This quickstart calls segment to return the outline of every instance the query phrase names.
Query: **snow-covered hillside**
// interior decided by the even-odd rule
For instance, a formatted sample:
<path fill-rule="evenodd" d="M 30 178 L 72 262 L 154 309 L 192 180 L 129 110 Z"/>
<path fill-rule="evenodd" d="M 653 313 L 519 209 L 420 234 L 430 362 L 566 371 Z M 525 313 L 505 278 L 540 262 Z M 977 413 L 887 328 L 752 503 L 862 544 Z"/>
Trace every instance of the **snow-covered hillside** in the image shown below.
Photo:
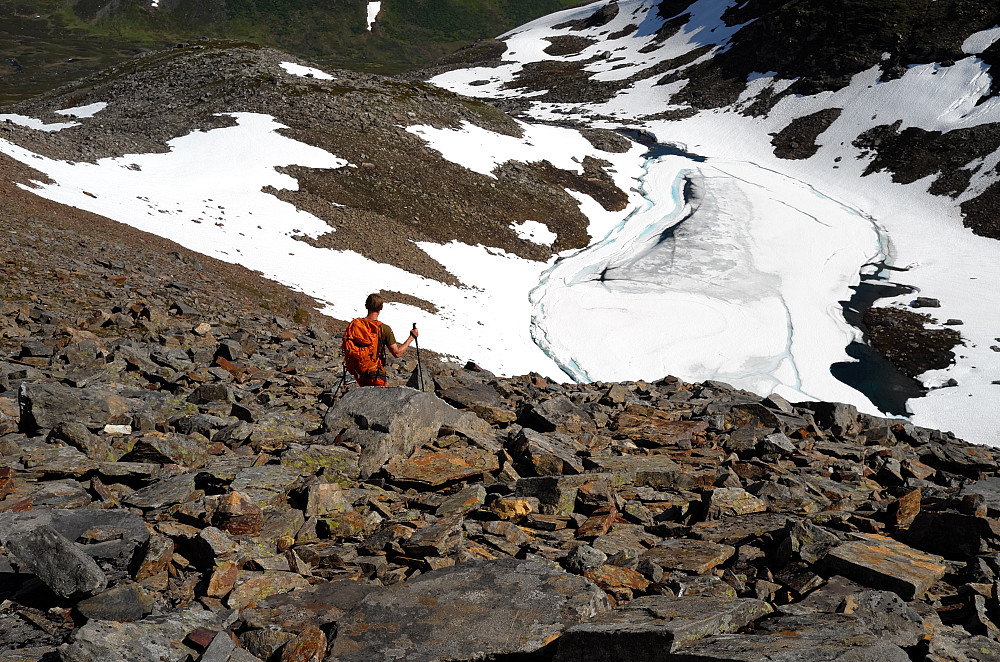
<path fill-rule="evenodd" d="M 973 200 L 996 182 L 1000 150 L 957 165 L 969 177 L 968 187 L 955 197 L 930 194 L 939 172 L 903 185 L 891 172 L 869 172 L 877 153 L 857 139 L 877 127 L 957 133 L 1000 121 L 1000 98 L 991 95 L 991 71 L 980 55 L 1000 40 L 1000 26 L 968 34 L 962 45 L 965 58 L 910 66 L 899 78 L 889 79 L 877 65 L 856 74 L 844 88 L 808 95 L 783 93 L 794 83 L 768 70 L 749 74 L 735 103 L 705 110 L 674 99 L 692 83 L 690 69 L 728 51 L 744 23 L 727 23 L 725 13 L 741 3 L 712 0 L 675 3 L 676 15 L 659 16 L 657 3 L 637 0 L 610 4 L 597 3 L 537 20 L 502 37 L 507 47 L 498 66 L 465 68 L 436 76 L 431 82 L 464 94 L 495 99 L 531 98 L 524 115 L 543 121 L 573 121 L 592 126 L 641 128 L 699 158 L 664 158 L 648 166 L 664 198 L 677 171 L 696 173 L 706 193 L 730 209 L 699 209 L 702 226 L 659 247 L 660 258 L 649 259 L 641 242 L 632 243 L 645 262 L 626 276 L 581 284 L 582 292 L 557 294 L 561 312 L 550 336 L 562 339 L 558 353 L 582 367 L 592 377 L 638 377 L 667 366 L 686 379 L 717 377 L 756 390 L 797 388 L 805 396 L 864 403 L 829 378 L 829 364 L 851 336 L 836 308 L 862 270 L 882 257 L 899 271 L 885 276 L 941 303 L 941 308 L 927 309 L 938 321 L 957 320 L 962 339 L 953 366 L 919 376 L 934 391 L 909 403 L 916 423 L 951 430 L 968 439 L 996 444 L 1000 441 L 1000 241 L 976 235 L 965 227 L 962 204 Z M 815 151 L 807 158 L 778 158 L 780 136 L 800 120 L 824 116 L 829 118 L 815 135 Z M 799 300 L 813 322 L 823 315 L 828 331 L 759 307 L 771 291 L 777 299 Z M 627 357 L 607 353 L 605 342 L 626 317 L 642 339 Z M 794 221 L 817 209 L 813 223 L 843 232 L 843 244 Z M 618 267 L 623 257 L 595 255 L 589 273 Z M 772 382 L 743 370 L 763 358 L 771 364 Z M 853 267 L 829 274 L 830 262 L 847 258 L 845 247 L 854 250 Z M 908 305 L 914 293 L 877 302 L 877 306 Z M 735 281 L 753 294 L 717 294 Z M 825 209 L 803 206 L 809 196 L 824 200 Z M 576 82 L 573 93 L 560 93 L 559 80 Z M 746 250 L 745 263 L 734 266 L 730 253 Z M 841 216 L 869 221 L 839 226 Z M 763 273 L 782 284 L 761 284 Z"/>
<path fill-rule="evenodd" d="M 344 320 L 356 316 L 367 292 L 382 289 L 401 294 L 383 317 L 398 328 L 417 321 L 424 345 L 506 374 L 537 373 L 593 380 L 653 380 L 670 373 L 689 381 L 716 379 L 762 393 L 776 391 L 791 400 L 835 400 L 878 413 L 866 396 L 832 377 L 830 365 L 851 360 L 845 348 L 862 334 L 845 321 L 842 305 L 862 276 L 879 272 L 912 290 L 878 306 L 906 306 L 917 294 L 940 300 L 940 308 L 924 309 L 962 334 L 954 365 L 919 376 L 933 390 L 908 402 L 915 424 L 953 431 L 967 440 L 1000 445 L 1000 334 L 1000 242 L 963 226 L 975 204 L 989 199 L 1000 154 L 984 137 L 1000 116 L 984 54 L 1000 39 L 1000 28 L 979 29 L 961 38 L 965 57 L 916 65 L 888 77 L 876 63 L 838 84 L 808 86 L 772 71 L 742 73 L 713 88 L 704 82 L 756 20 L 741 3 L 712 0 L 663 2 L 633 1 L 585 6 L 534 22 L 504 36 L 501 60 L 439 74 L 434 85 L 524 109 L 517 124 L 476 111 L 428 120 L 415 104 L 391 116 L 345 103 L 360 131 L 349 144 L 339 115 L 312 134 L 302 124 L 351 87 L 341 76 L 286 62 L 260 63 L 252 81 L 278 81 L 280 96 L 226 107 L 207 127 L 175 136 L 156 153 L 127 150 L 88 162 L 47 151 L 44 130 L 56 136 L 77 132 L 99 144 L 108 112 L 139 126 L 136 112 L 122 113 L 105 91 L 81 93 L 77 110 L 62 105 L 5 117 L 15 127 L 0 135 L 0 151 L 30 165 L 52 181 L 34 184 L 35 193 L 127 223 L 218 258 L 242 264 L 328 303 L 327 313 Z M 932 132 L 974 131 L 967 161 L 949 152 L 950 169 L 882 171 L 903 161 L 888 149 L 908 129 Z M 613 145 L 595 129 L 642 130 L 673 150 Z M 378 88 L 382 98 L 429 99 L 426 90 Z M 421 167 L 426 188 L 418 194 L 393 195 Z M 527 186 L 540 177 L 566 197 Z M 876 60 L 899 65 L 899 58 L 888 51 Z M 389 135 L 397 149 L 378 151 Z M 977 228 L 991 227 L 980 209 Z M 304 106 L 295 125 L 287 114 Z"/>

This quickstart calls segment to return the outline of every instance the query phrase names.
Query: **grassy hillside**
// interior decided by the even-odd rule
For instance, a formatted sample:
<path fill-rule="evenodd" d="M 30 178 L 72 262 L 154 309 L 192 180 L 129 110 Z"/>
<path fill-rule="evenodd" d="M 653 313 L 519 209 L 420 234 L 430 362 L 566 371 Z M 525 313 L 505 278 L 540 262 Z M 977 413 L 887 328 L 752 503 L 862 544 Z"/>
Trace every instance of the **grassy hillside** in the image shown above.
<path fill-rule="evenodd" d="M 139 52 L 204 37 L 240 39 L 276 47 L 330 66 L 392 74 L 428 63 L 477 39 L 492 37 L 529 20 L 577 3 L 569 0 L 384 0 L 378 21 L 370 32 L 366 23 L 367 0 L 160 0 L 155 8 L 150 0 L 0 0 L 0 51 L 7 62 L 0 62 L 0 105 L 12 103 L 113 64 Z"/>

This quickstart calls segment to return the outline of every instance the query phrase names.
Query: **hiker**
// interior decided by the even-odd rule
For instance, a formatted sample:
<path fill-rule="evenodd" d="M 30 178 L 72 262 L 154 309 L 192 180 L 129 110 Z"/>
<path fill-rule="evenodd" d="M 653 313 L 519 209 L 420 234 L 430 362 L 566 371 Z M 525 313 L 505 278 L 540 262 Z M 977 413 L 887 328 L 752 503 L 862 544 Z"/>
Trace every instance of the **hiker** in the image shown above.
<path fill-rule="evenodd" d="M 360 386 L 386 386 L 385 361 L 386 348 L 396 358 L 401 357 L 419 334 L 415 325 L 404 343 L 397 343 L 391 327 L 377 320 L 384 304 L 384 297 L 373 293 L 368 296 L 365 303 L 368 314 L 363 318 L 356 318 L 349 325 L 343 336 L 342 349 L 346 368 L 355 378 Z"/>

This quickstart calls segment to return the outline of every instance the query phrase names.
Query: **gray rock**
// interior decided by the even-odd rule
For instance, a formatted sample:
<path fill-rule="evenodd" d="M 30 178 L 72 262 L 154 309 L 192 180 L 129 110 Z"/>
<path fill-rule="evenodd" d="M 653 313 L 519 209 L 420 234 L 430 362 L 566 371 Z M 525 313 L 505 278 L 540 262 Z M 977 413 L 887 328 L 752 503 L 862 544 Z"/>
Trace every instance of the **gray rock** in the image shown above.
<path fill-rule="evenodd" d="M 571 572 L 582 575 L 586 571 L 600 566 L 607 562 L 608 556 L 602 551 L 595 548 L 590 545 L 578 545 L 571 550 L 562 561 L 564 567 Z"/>
<path fill-rule="evenodd" d="M 852 435 L 858 433 L 858 412 L 855 406 L 842 403 L 816 402 L 810 402 L 798 405 L 814 412 L 816 423 L 825 428 L 829 428 L 834 434 L 839 436 Z"/>
<path fill-rule="evenodd" d="M 767 436 L 761 441 L 759 447 L 762 452 L 767 453 L 775 453 L 781 455 L 790 455 L 795 453 L 796 448 L 789 438 L 783 433 L 779 432 Z"/>
<path fill-rule="evenodd" d="M 240 470 L 234 478 L 230 486 L 231 490 L 246 495 L 254 504 L 263 509 L 279 506 L 289 491 L 301 478 L 297 469 L 293 466 L 275 465 L 251 466 Z"/>
<path fill-rule="evenodd" d="M 107 584 L 107 577 L 95 561 L 76 545 L 47 524 L 23 523 L 2 532 L 2 540 L 7 551 L 17 562 L 21 568 L 34 574 L 56 594 L 65 598 L 93 595 L 103 590 Z"/>
<path fill-rule="evenodd" d="M 5 539 L 4 531 L 13 531 L 18 526 L 27 527 L 39 525 L 49 525 L 68 540 L 78 542 L 80 550 L 95 559 L 112 562 L 119 566 L 127 565 L 137 548 L 149 539 L 149 532 L 143 519 L 124 509 L 95 510 L 55 509 L 41 508 L 21 513 L 0 513 L 0 543 Z"/>
<path fill-rule="evenodd" d="M 299 633 L 311 625 L 326 625 L 338 622 L 347 612 L 351 610 L 372 590 L 376 590 L 374 586 L 350 580 L 341 580 L 271 596 L 259 601 L 252 607 L 245 609 L 241 612 L 241 618 L 248 627 Z"/>
<path fill-rule="evenodd" d="M 196 496 L 196 491 L 194 485 L 195 472 L 189 472 L 158 481 L 129 495 L 124 501 L 127 505 L 139 508 L 148 509 L 161 508 L 165 506 L 188 502 Z"/>
<path fill-rule="evenodd" d="M 525 427 L 512 440 L 510 448 L 512 455 L 527 467 L 529 471 L 539 476 L 550 475 L 577 474 L 584 472 L 583 460 L 575 454 L 579 450 L 584 450 L 583 446 L 571 439 L 568 435 L 543 434 Z"/>
<path fill-rule="evenodd" d="M 65 421 L 77 422 L 91 429 L 103 428 L 106 424 L 130 424 L 135 414 L 150 410 L 147 404 L 141 401 L 125 398 L 111 392 L 92 389 L 80 389 L 49 383 L 22 383 L 18 393 L 22 429 L 29 431 L 53 428 Z"/>
<path fill-rule="evenodd" d="M 853 598 L 845 601 L 845 612 L 857 618 L 860 627 L 878 636 L 883 640 L 905 648 L 917 645 L 926 635 L 922 618 L 897 595 L 887 591 L 865 591 Z"/>
<path fill-rule="evenodd" d="M 906 652 L 897 646 L 880 640 L 872 635 L 854 635 L 844 632 L 832 631 L 808 636 L 798 636 L 790 633 L 782 635 L 742 635 L 732 634 L 709 637 L 675 653 L 655 658 L 647 658 L 650 662 L 654 659 L 665 662 L 714 662 L 912 662 Z"/>
<path fill-rule="evenodd" d="M 188 396 L 187 401 L 193 404 L 206 404 L 218 402 L 224 402 L 228 403 L 233 402 L 234 398 L 232 387 L 225 384 L 216 382 L 212 383 L 202 384 L 197 388 Z"/>
<path fill-rule="evenodd" d="M 108 590 L 78 603 L 77 608 L 80 613 L 88 619 L 95 620 L 134 621 L 141 619 L 152 611 L 153 599 L 139 584 L 126 584 Z"/>
<path fill-rule="evenodd" d="M 847 600 L 845 607 L 853 613 L 815 614 L 804 616 L 795 615 L 783 616 L 766 621 L 754 634 L 769 634 L 810 638 L 826 638 L 832 635 L 846 638 L 853 637 L 866 638 L 870 636 L 879 642 L 907 648 L 917 645 L 926 634 L 921 617 L 894 594 L 887 592 L 867 591 Z"/>
<path fill-rule="evenodd" d="M 565 396 L 557 396 L 538 404 L 530 406 L 526 413 L 526 423 L 542 432 L 552 432 L 558 430 L 573 433 L 588 431 L 596 431 L 596 425 L 586 412 L 577 406 Z"/>
<path fill-rule="evenodd" d="M 188 634 L 199 628 L 218 631 L 223 630 L 235 620 L 236 613 L 232 611 L 211 612 L 199 609 L 190 609 L 153 617 L 132 623 L 94 620 L 75 631 L 72 641 L 59 649 L 62 662 L 161 662 L 165 660 L 182 660 L 189 656 L 195 656 L 197 652 L 183 643 Z"/>
<path fill-rule="evenodd" d="M 382 661 L 391 657 L 413 661 L 482 659 L 487 656 L 522 655 L 537 653 L 569 627 L 608 611 L 606 594 L 587 580 L 565 572 L 549 562 L 505 559 L 499 561 L 466 563 L 428 573 L 406 583 L 371 593 L 342 621 L 327 660 L 341 662 L 364 660 Z"/>
<path fill-rule="evenodd" d="M 1000 643 L 982 635 L 973 636 L 960 627 L 954 627 L 938 624 L 934 629 L 934 635 L 928 646 L 928 660 L 944 662 L 1000 662 Z"/>
<path fill-rule="evenodd" d="M 646 660 L 669 659 L 661 656 L 665 653 L 673 652 L 706 636 L 734 632 L 773 611 L 767 603 L 753 599 L 730 600 L 704 597 L 676 598 L 665 596 L 645 596 L 633 600 L 620 609 L 568 629 L 559 640 L 556 662 L 572 662 L 586 660 L 596 662 L 618 662 L 624 660 Z"/>
<path fill-rule="evenodd" d="M 237 647 L 231 636 L 226 632 L 218 632 L 203 653 L 199 662 L 228 662 L 231 655 Z"/>
<path fill-rule="evenodd" d="M 446 425 L 457 430 L 468 428 L 482 432 L 489 432 L 489 426 L 475 415 L 460 412 L 430 393 L 422 393 L 407 387 L 389 387 L 385 388 L 357 388 L 344 395 L 325 415 L 323 425 L 325 433 L 339 438 L 342 443 L 358 445 L 360 452 L 359 467 L 361 477 L 365 478 L 376 472 L 393 456 L 409 457 L 422 445 L 436 438 L 442 426 Z"/>

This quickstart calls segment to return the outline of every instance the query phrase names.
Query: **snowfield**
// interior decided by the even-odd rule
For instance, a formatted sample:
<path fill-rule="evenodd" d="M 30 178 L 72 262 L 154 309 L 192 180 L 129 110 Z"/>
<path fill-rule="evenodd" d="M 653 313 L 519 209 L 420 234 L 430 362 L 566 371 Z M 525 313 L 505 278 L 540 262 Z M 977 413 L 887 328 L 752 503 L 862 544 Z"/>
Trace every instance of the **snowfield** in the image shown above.
<path fill-rule="evenodd" d="M 689 381 L 716 379 L 763 394 L 776 392 L 791 400 L 838 400 L 878 414 L 864 395 L 831 377 L 830 364 L 849 360 L 844 348 L 861 334 L 845 322 L 840 304 L 875 262 L 905 269 L 891 277 L 942 303 L 930 311 L 938 320 L 959 319 L 963 340 L 952 367 L 922 375 L 930 394 L 908 402 L 914 424 L 951 431 L 970 441 L 1000 446 L 1000 353 L 990 348 L 1000 344 L 1000 243 L 964 229 L 958 204 L 982 191 L 1000 160 L 1000 152 L 984 159 L 969 190 L 956 200 L 928 194 L 928 180 L 896 185 L 885 172 L 861 177 L 871 158 L 851 145 L 858 134 L 889 122 L 941 131 L 1000 120 L 997 96 L 976 105 L 990 85 L 988 67 L 976 55 L 1000 38 L 999 28 L 972 35 L 964 42 L 968 57 L 948 66 L 932 63 L 911 68 L 899 79 L 880 83 L 877 68 L 860 74 L 842 91 L 784 98 L 767 116 L 751 117 L 738 112 L 764 90 L 780 91 L 792 83 L 766 71 L 753 75 L 736 106 L 676 120 L 643 118 L 669 109 L 684 81 L 658 87 L 661 71 L 600 103 L 535 103 L 528 112 L 539 120 L 567 120 L 604 128 L 640 128 L 686 152 L 648 159 L 640 145 L 621 155 L 597 150 L 575 129 L 525 123 L 519 139 L 467 125 L 456 129 L 404 126 L 452 162 L 487 175 L 507 160 L 549 160 L 554 166 L 580 172 L 584 157 L 602 158 L 631 203 L 623 212 L 607 212 L 590 197 L 570 191 L 590 220 L 591 246 L 536 263 L 482 245 L 419 243 L 465 285 L 457 288 L 369 260 L 353 252 L 316 248 L 295 239 L 331 231 L 323 221 L 260 191 L 265 186 L 295 190 L 297 182 L 274 168 L 292 164 L 316 168 L 353 168 L 338 156 L 278 135 L 273 117 L 237 113 L 234 127 L 198 132 L 171 141 L 169 153 L 129 155 L 92 164 L 49 160 L 0 139 L 0 151 L 34 167 L 56 182 L 32 187 L 36 194 L 115 219 L 214 257 L 242 264 L 327 303 L 326 313 L 345 320 L 360 314 L 365 294 L 381 288 L 405 292 L 437 305 L 437 315 L 402 304 L 388 304 L 384 319 L 398 329 L 417 321 L 428 346 L 504 374 L 538 373 L 584 380 L 654 380 L 670 373 Z M 460 93 L 482 97 L 538 96 L 507 87 L 528 62 L 584 59 L 597 80 L 621 80 L 658 62 L 710 45 L 696 63 L 712 57 L 739 28 L 720 20 L 727 3 L 701 0 L 690 6 L 691 21 L 657 49 L 642 54 L 662 23 L 653 0 L 623 0 L 611 23 L 583 31 L 553 26 L 590 16 L 601 3 L 557 13 L 508 33 L 504 64 L 442 73 L 432 82 Z M 843 112 L 818 139 L 819 150 L 809 159 L 793 161 L 775 158 L 770 138 L 792 120 L 831 107 Z M 575 55 L 551 56 L 543 52 L 552 36 L 590 36 L 596 42 Z M 511 227 L 527 240 L 549 246 L 556 236 L 528 217 Z M 74 125 L 45 125 L 31 118 L 0 116 L 42 131 Z M 284 62 L 291 74 L 329 77 L 319 70 Z M 880 300 L 877 305 L 907 305 L 911 296 Z M 606 38 L 633 22 L 639 29 L 615 39 Z M 75 122 L 89 121 L 86 109 L 76 109 Z M 959 386 L 939 388 L 953 378 Z"/>
<path fill-rule="evenodd" d="M 641 118 L 681 107 L 670 102 L 686 81 L 657 86 L 663 72 L 634 83 L 603 103 L 533 103 L 527 114 L 544 121 L 571 119 L 598 127 L 644 128 L 662 143 L 674 144 L 711 162 L 727 161 L 778 174 L 811 189 L 869 220 L 882 232 L 886 264 L 907 270 L 892 275 L 892 281 L 915 287 L 921 295 L 939 299 L 942 307 L 928 310 L 939 322 L 958 318 L 964 344 L 957 347 L 955 365 L 919 376 L 931 390 L 926 397 L 908 400 L 913 423 L 951 431 L 970 441 L 1000 446 L 1000 353 L 990 348 L 1000 346 L 1000 305 L 995 304 L 1000 286 L 1000 242 L 973 234 L 963 226 L 959 204 L 981 193 L 995 177 L 1000 151 L 980 160 L 968 190 L 956 199 L 930 195 L 927 178 L 907 185 L 893 183 L 887 172 L 861 176 L 872 159 L 851 144 L 859 135 L 872 127 L 900 121 L 900 130 L 912 127 L 941 132 L 1000 121 L 1000 97 L 982 98 L 992 83 L 989 68 L 977 55 L 1000 39 L 1000 26 L 969 35 L 962 47 L 969 56 L 946 66 L 936 62 L 912 67 L 896 80 L 880 81 L 877 67 L 858 74 L 845 89 L 808 96 L 786 96 L 764 117 L 749 117 L 738 112 L 764 90 L 781 91 L 791 83 L 765 71 L 749 77 L 746 90 L 734 107 L 703 112 L 679 121 Z M 601 2 L 540 18 L 501 37 L 509 45 L 501 66 L 494 69 L 479 67 L 443 73 L 431 81 L 455 92 L 477 97 L 504 98 L 519 96 L 514 80 L 527 63 L 542 61 L 585 61 L 595 80 L 622 80 L 658 62 L 681 56 L 702 45 L 712 48 L 691 64 L 711 58 L 741 26 L 726 26 L 720 15 L 731 3 L 701 0 L 685 10 L 692 19 L 658 48 L 648 52 L 662 20 L 649 0 L 620 1 L 618 15 L 606 25 L 580 30 L 554 26 L 591 16 Z M 795 119 L 829 108 L 841 109 L 841 115 L 818 138 L 819 149 L 812 157 L 797 162 L 775 158 L 770 138 Z M 812 397 L 858 403 L 858 395 L 843 395 L 843 386 L 832 385 L 821 366 L 837 349 L 807 350 L 801 346 L 791 354 L 814 369 L 815 378 L 802 383 L 827 385 L 797 390 Z M 700 358 L 729 347 L 706 338 L 704 344 L 687 344 L 699 323 L 696 315 L 685 332 L 675 327 L 689 323 L 671 316 L 670 338 L 679 338 Z M 786 337 L 789 326 L 766 312 L 747 312 L 749 326 L 777 341 Z M 593 38 L 596 42 L 574 55 L 554 56 L 543 53 L 551 37 L 570 36 Z M 840 298 L 823 278 L 804 272 L 809 287 L 833 309 Z M 763 394 L 773 387 L 787 396 L 788 383 L 736 377 L 727 380 Z M 694 374 L 681 374 L 695 360 L 664 361 L 678 377 L 706 378 L 717 373 L 710 360 Z M 783 187 L 770 190 L 777 200 L 787 201 L 790 221 L 800 196 Z M 575 345 L 570 352 L 578 365 L 586 365 L 589 352 Z M 879 300 L 876 305 L 908 305 L 913 295 Z M 706 294 L 704 286 L 693 282 L 686 292 L 692 301 Z M 606 37 L 633 23 L 640 27 L 629 35 L 610 40 Z M 862 245 L 872 226 L 859 225 L 856 240 Z M 815 345 L 837 341 L 832 333 L 815 336 Z M 857 281 L 844 270 L 844 287 Z M 739 356 L 726 369 L 738 373 Z M 942 387 L 952 378 L 959 386 Z M 565 301 L 562 317 L 571 314 Z M 593 305 L 578 303 L 581 312 Z"/>

